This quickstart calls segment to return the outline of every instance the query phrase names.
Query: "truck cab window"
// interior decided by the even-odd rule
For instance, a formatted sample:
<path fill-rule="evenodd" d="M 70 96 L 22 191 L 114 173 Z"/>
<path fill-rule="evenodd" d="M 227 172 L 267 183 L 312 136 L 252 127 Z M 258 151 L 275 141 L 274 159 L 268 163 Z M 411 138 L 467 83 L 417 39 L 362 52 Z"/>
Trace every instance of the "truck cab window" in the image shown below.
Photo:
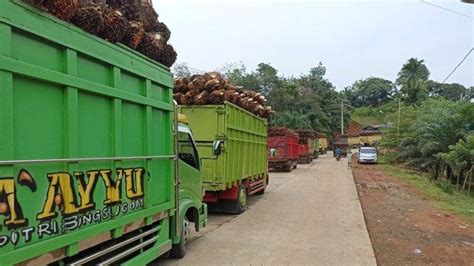
<path fill-rule="evenodd" d="M 200 166 L 196 148 L 192 140 L 191 136 L 187 133 L 183 132 L 179 132 L 178 141 L 178 155 L 180 160 L 181 160 L 187 164 L 199 170 Z"/>

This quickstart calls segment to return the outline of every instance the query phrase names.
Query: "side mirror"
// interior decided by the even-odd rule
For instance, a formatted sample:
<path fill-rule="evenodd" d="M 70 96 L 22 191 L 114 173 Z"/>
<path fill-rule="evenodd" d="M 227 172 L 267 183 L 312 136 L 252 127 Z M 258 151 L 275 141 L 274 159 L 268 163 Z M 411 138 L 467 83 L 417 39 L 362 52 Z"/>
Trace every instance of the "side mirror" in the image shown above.
<path fill-rule="evenodd" d="M 270 157 L 274 157 L 277 156 L 277 149 L 273 148 L 271 148 L 270 151 Z"/>
<path fill-rule="evenodd" d="M 213 155 L 217 157 L 221 155 L 222 153 L 222 151 L 223 141 L 217 140 L 213 142 L 212 147 L 212 151 Z"/>

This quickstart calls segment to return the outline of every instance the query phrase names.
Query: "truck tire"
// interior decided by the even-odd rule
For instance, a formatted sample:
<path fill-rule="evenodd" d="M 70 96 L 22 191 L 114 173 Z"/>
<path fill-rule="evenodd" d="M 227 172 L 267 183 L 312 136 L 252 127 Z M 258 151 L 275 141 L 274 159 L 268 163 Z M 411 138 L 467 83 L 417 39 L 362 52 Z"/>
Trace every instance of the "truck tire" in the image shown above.
<path fill-rule="evenodd" d="M 284 166 L 286 167 L 283 168 L 285 172 L 291 172 L 293 167 L 292 168 L 292 164 L 290 163 Z"/>
<path fill-rule="evenodd" d="M 296 169 L 298 165 L 297 162 L 293 162 L 293 169 Z"/>
<path fill-rule="evenodd" d="M 186 255 L 187 249 L 186 245 L 191 233 L 191 225 L 187 217 L 184 217 L 183 221 L 183 225 L 180 236 L 180 242 L 179 244 L 175 244 L 173 245 L 171 250 L 170 255 L 172 258 L 182 258 Z"/>
<path fill-rule="evenodd" d="M 234 202 L 234 213 L 237 214 L 243 213 L 245 210 L 246 209 L 247 195 L 245 186 L 241 185 L 240 185 L 238 193 L 237 198 Z"/>

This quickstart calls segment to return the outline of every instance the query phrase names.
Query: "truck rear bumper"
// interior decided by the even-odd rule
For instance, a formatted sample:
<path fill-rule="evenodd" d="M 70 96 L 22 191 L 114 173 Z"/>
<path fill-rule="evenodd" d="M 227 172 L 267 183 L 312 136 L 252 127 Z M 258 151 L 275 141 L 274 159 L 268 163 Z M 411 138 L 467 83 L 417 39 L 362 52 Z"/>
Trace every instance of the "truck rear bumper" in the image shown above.
<path fill-rule="evenodd" d="M 313 159 L 312 156 L 308 155 L 306 156 L 299 156 L 298 159 L 298 163 L 301 164 L 309 164 L 312 160 Z"/>
<path fill-rule="evenodd" d="M 204 198 L 204 202 L 213 203 L 214 203 L 220 200 L 233 200 L 237 199 L 238 191 L 238 187 L 237 185 L 229 189 L 222 191 L 206 191 L 205 194 Z"/>
<path fill-rule="evenodd" d="M 248 178 L 241 181 L 241 185 L 237 184 L 232 187 L 225 190 L 206 190 L 203 200 L 206 203 L 216 203 L 221 200 L 236 200 L 238 197 L 239 187 L 242 186 L 246 187 L 247 195 L 252 195 L 264 189 L 265 189 L 266 185 L 265 180 L 267 176 L 267 173 L 262 173 L 263 177 Z"/>
<path fill-rule="evenodd" d="M 297 162 L 297 159 L 284 159 L 286 160 L 282 160 L 268 161 L 268 167 L 271 168 L 282 168 L 288 165 L 293 163 L 293 161 Z"/>

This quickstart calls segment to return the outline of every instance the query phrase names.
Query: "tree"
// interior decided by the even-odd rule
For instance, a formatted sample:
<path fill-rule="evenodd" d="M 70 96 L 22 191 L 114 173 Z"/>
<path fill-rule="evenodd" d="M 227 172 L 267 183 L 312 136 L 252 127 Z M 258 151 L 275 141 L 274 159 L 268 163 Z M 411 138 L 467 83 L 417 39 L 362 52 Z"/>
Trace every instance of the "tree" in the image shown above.
<path fill-rule="evenodd" d="M 307 91 L 304 97 L 305 99 L 309 99 L 309 95 L 313 95 L 313 104 L 318 107 L 313 110 L 316 112 L 321 112 L 325 114 L 324 119 L 329 119 L 329 123 L 324 123 L 314 120 L 311 124 L 322 124 L 328 126 L 325 128 L 315 128 L 315 130 L 331 133 L 336 130 L 340 130 L 341 103 L 344 98 L 343 94 L 336 91 L 333 85 L 329 80 L 325 78 L 326 68 L 321 61 L 318 66 L 311 68 L 308 74 L 302 76 L 297 79 L 299 84 Z M 347 123 L 350 119 L 349 112 L 347 111 L 344 122 Z M 317 113 L 314 117 L 318 117 Z"/>
<path fill-rule="evenodd" d="M 309 128 L 330 134 L 335 130 L 340 130 L 340 112 L 341 102 L 344 96 L 336 91 L 333 85 L 325 78 L 326 68 L 321 62 L 317 66 L 310 69 L 309 73 L 296 78 L 292 77 L 286 78 L 278 75 L 278 70 L 269 64 L 263 63 L 258 64 L 257 69 L 249 73 L 243 63 L 241 62 L 226 65 L 222 70 L 224 74 L 232 83 L 260 92 L 267 97 L 268 103 L 276 112 L 274 119 L 270 121 L 270 125 L 274 125 L 285 126 L 291 128 Z M 347 123 L 350 118 L 348 110 L 345 117 Z"/>
<path fill-rule="evenodd" d="M 175 77 L 190 77 L 192 74 L 187 63 L 186 62 L 182 62 L 174 65 L 172 69 L 172 73 L 173 73 Z"/>
<path fill-rule="evenodd" d="M 447 84 L 442 84 L 431 80 L 427 82 L 427 88 L 430 96 L 438 96 L 443 97 L 448 100 L 455 101 L 466 100 L 470 100 L 471 96 L 469 90 L 467 89 L 462 85 L 457 83 Z"/>
<path fill-rule="evenodd" d="M 277 117 L 275 119 L 272 123 L 273 126 L 281 126 L 296 129 L 310 129 L 312 128 L 307 114 L 304 114 L 297 111 L 283 111 L 278 113 Z"/>
<path fill-rule="evenodd" d="M 300 84 L 305 87 L 310 88 L 312 91 L 317 92 L 321 92 L 329 90 L 334 90 L 334 87 L 331 82 L 330 82 L 326 79 L 324 77 L 326 73 L 326 68 L 323 64 L 322 62 L 319 62 L 318 66 L 310 69 L 309 74 L 305 75 L 302 75 L 299 79 Z"/>
<path fill-rule="evenodd" d="M 469 135 L 471 136 L 467 136 L 466 141 L 462 139 L 458 141 L 455 145 L 449 145 L 449 152 L 444 153 L 440 153 L 436 156 L 443 164 L 441 170 L 442 174 L 446 169 L 449 174 L 448 178 L 451 180 L 454 176 L 456 179 L 456 185 L 458 185 L 461 178 L 466 178 L 469 173 L 472 175 L 474 159 L 474 135 Z M 467 182 L 462 182 L 465 184 Z"/>
<path fill-rule="evenodd" d="M 426 83 L 428 80 L 430 73 L 428 69 L 424 63 L 424 60 L 420 60 L 416 58 L 410 58 L 402 67 L 402 68 L 398 74 L 397 84 L 401 86 L 401 92 L 404 98 L 408 103 L 413 104 L 418 104 L 427 97 L 428 91 L 427 93 Z"/>
<path fill-rule="evenodd" d="M 234 84 L 241 86 L 247 89 L 250 89 L 255 91 L 260 92 L 260 87 L 258 79 L 254 73 L 247 73 L 247 70 L 243 62 L 233 63 L 227 64 L 220 70 L 228 80 Z"/>
<path fill-rule="evenodd" d="M 279 87 L 275 88 L 271 90 L 268 96 L 268 104 L 271 105 L 274 110 L 278 112 L 280 111 L 293 110 L 297 110 L 299 109 L 297 105 L 298 99 L 300 98 L 299 93 L 299 89 L 296 83 L 285 82 Z"/>
<path fill-rule="evenodd" d="M 374 77 L 369 77 L 369 78 L 362 80 L 357 81 L 350 87 L 345 88 L 344 94 L 353 107 L 370 106 L 375 107 L 385 103 L 389 101 L 396 92 L 396 88 L 394 84 L 390 81 L 385 79 Z"/>
<path fill-rule="evenodd" d="M 258 81 L 259 91 L 261 91 L 264 95 L 268 95 L 271 91 L 281 85 L 281 80 L 278 76 L 278 71 L 273 67 L 269 64 L 263 63 L 259 63 L 256 71 L 254 74 L 256 77 Z"/>
<path fill-rule="evenodd" d="M 439 158 L 435 154 L 448 152 L 449 145 L 454 145 L 461 139 L 465 139 L 474 128 L 472 122 L 474 118 L 474 109 L 470 103 L 460 103 L 449 101 L 442 99 L 429 99 L 421 104 L 421 105 L 415 112 L 414 118 L 410 121 L 411 125 L 401 141 L 398 152 L 398 159 L 409 165 L 418 167 L 419 169 L 427 171 L 433 171 L 437 177 L 440 164 Z"/>

